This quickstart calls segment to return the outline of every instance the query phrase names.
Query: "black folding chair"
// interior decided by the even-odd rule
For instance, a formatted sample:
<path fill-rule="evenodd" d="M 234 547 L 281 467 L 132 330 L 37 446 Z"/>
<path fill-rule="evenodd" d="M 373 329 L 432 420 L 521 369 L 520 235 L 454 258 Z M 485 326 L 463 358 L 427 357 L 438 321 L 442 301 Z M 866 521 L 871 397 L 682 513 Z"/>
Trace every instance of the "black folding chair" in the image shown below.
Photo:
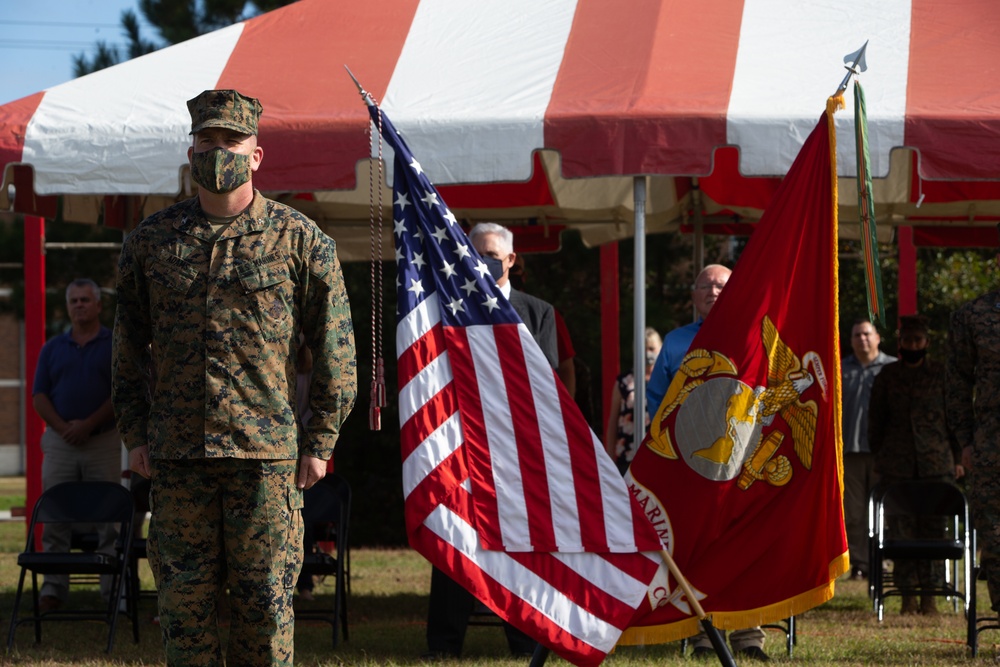
<path fill-rule="evenodd" d="M 791 616 L 777 623 L 767 624 L 760 626 L 763 628 L 771 628 L 779 630 L 783 632 L 785 637 L 785 646 L 788 656 L 792 658 L 794 648 L 797 644 L 797 635 L 796 620 L 795 616 Z"/>
<path fill-rule="evenodd" d="M 973 537 L 968 500 L 963 491 L 952 483 L 915 480 L 884 485 L 876 488 L 872 495 L 872 536 L 870 570 L 870 586 L 874 607 L 879 621 L 883 620 L 885 599 L 890 596 L 946 596 L 951 598 L 957 611 L 957 601 L 962 600 L 965 613 L 969 615 L 972 581 Z M 884 571 L 884 563 L 891 560 L 895 563 L 905 560 L 922 560 L 945 561 L 945 584 L 940 587 L 922 587 L 895 580 L 893 575 Z M 894 515 L 915 517 L 919 522 L 933 521 L 937 517 L 944 520 L 945 535 L 941 538 L 918 538 L 894 535 L 888 529 L 886 517 Z M 959 560 L 963 566 L 962 578 L 957 575 Z"/>
<path fill-rule="evenodd" d="M 349 565 L 348 533 L 351 498 L 350 486 L 344 478 L 335 474 L 329 474 L 305 492 L 304 505 L 302 513 L 307 535 L 307 550 L 305 554 L 301 576 L 333 576 L 335 584 L 333 606 L 312 605 L 296 610 L 295 619 L 324 621 L 331 624 L 333 648 L 339 644 L 338 629 L 342 629 L 344 640 L 348 640 L 348 618 L 347 614 Z M 333 541 L 336 546 L 334 554 L 326 553 L 319 548 L 318 543 Z"/>
<path fill-rule="evenodd" d="M 116 482 L 63 482 L 43 492 L 34 506 L 25 549 L 18 557 L 17 563 L 21 570 L 12 612 L 7 646 L 9 651 L 13 647 L 17 626 L 23 623 L 34 623 L 36 643 L 41 643 L 41 622 L 56 621 L 102 620 L 109 625 L 107 652 L 112 650 L 123 592 L 132 622 L 134 642 L 139 642 L 138 616 L 132 587 L 128 575 L 133 528 L 134 504 L 129 490 Z M 109 598 L 103 608 L 54 610 L 42 613 L 39 607 L 38 574 L 86 575 L 91 576 L 110 575 L 112 579 Z M 88 533 L 94 523 L 115 523 L 120 527 L 114 555 L 94 551 L 40 552 L 35 549 L 36 526 L 57 523 L 86 526 Z M 21 617 L 20 606 L 26 575 L 30 571 L 32 575 L 33 615 Z"/>

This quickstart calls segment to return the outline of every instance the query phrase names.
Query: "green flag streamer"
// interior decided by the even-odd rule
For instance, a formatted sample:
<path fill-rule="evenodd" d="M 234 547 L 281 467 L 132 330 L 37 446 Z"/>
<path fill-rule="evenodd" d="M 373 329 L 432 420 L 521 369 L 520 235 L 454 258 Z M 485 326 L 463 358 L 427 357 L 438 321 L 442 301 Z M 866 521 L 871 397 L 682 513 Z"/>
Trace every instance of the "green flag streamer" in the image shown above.
<path fill-rule="evenodd" d="M 860 235 L 864 260 L 866 291 L 869 318 L 872 323 L 885 326 L 885 313 L 880 264 L 878 258 L 876 224 L 869 159 L 868 138 L 868 128 L 864 93 L 861 84 L 856 80 L 854 85 L 855 109 L 855 127 L 857 155 L 857 171 Z"/>

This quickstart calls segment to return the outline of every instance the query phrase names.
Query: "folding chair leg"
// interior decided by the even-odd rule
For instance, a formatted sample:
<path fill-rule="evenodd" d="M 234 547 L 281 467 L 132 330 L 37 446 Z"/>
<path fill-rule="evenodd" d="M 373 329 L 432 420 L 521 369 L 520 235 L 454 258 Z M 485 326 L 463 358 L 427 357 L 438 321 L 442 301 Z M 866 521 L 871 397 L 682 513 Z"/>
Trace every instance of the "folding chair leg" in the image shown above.
<path fill-rule="evenodd" d="M 967 642 L 970 649 L 972 657 L 976 657 L 978 653 L 978 635 L 981 630 L 985 629 L 998 628 L 997 624 L 990 624 L 988 619 L 979 619 L 977 609 L 977 591 L 976 586 L 981 568 L 978 566 L 973 566 L 971 572 L 971 577 L 969 591 L 969 609 L 967 615 L 967 621 L 968 625 L 967 634 Z M 984 627 L 980 627 L 981 620 L 984 623 Z"/>
<path fill-rule="evenodd" d="M 112 651 L 121 610 L 121 602 L 125 602 L 126 614 L 132 622 L 134 642 L 139 642 L 138 616 L 136 607 L 137 597 L 133 595 L 128 566 L 125 570 L 113 576 L 111 592 L 109 596 L 109 613 L 110 619 L 109 636 L 106 651 L 109 655 Z"/>
<path fill-rule="evenodd" d="M 969 586 L 969 602 L 967 614 L 967 644 L 971 652 L 971 657 L 976 657 L 978 652 L 977 612 L 976 607 L 976 583 L 978 576 L 979 567 L 972 567 L 972 579 Z"/>
<path fill-rule="evenodd" d="M 346 591 L 342 598 L 341 610 L 340 608 L 341 625 L 344 641 L 348 641 L 349 639 L 347 608 L 347 595 Z"/>
<path fill-rule="evenodd" d="M 40 618 L 41 614 L 40 610 L 39 589 L 37 581 L 37 574 L 32 571 L 33 597 L 33 601 L 34 619 L 36 643 L 40 644 L 42 640 L 41 626 L 41 622 Z"/>
<path fill-rule="evenodd" d="M 16 630 L 18 623 L 19 609 L 22 598 L 23 589 L 26 572 L 22 567 L 20 575 L 19 581 L 15 597 L 8 636 L 7 649 L 8 653 L 12 649 L 14 641 Z"/>
<path fill-rule="evenodd" d="M 349 640 L 348 629 L 347 600 L 349 593 L 347 589 L 347 576 L 345 571 L 342 583 L 338 587 L 338 593 L 340 597 L 338 611 L 340 619 L 344 642 Z"/>
<path fill-rule="evenodd" d="M 339 643 L 339 638 L 338 634 L 340 630 L 339 624 L 343 621 L 343 615 L 342 603 L 344 594 L 342 578 L 339 575 L 335 577 L 336 585 L 336 590 L 334 596 L 334 615 L 331 623 L 333 636 L 333 647 L 336 649 Z M 346 631 L 344 640 L 346 641 Z"/>
<path fill-rule="evenodd" d="M 132 624 L 133 636 L 134 642 L 138 644 L 140 640 L 138 621 L 138 585 L 135 580 L 138 577 L 133 577 L 134 568 L 130 566 L 129 571 L 124 580 L 124 584 L 119 604 L 119 611 L 122 604 L 125 605 L 126 613 Z"/>
<path fill-rule="evenodd" d="M 780 622 L 762 625 L 761 628 L 771 628 L 781 630 L 785 635 L 786 650 L 789 657 L 793 656 L 793 649 L 796 642 L 795 616 L 790 616 Z M 682 645 L 681 651 L 683 654 L 687 645 Z"/>

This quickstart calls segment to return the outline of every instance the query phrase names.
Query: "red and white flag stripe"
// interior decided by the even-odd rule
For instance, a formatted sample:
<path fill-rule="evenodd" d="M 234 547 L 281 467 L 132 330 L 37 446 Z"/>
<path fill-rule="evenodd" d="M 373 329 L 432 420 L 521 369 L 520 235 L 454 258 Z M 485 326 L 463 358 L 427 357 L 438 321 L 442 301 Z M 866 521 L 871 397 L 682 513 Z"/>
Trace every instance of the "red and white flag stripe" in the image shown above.
<path fill-rule="evenodd" d="M 473 476 L 473 482 L 487 492 L 475 494 L 477 512 L 483 513 L 484 525 L 500 527 L 499 543 L 483 534 L 486 547 L 515 551 L 591 551 L 631 553 L 637 551 L 629 497 L 601 485 L 616 477 L 613 464 L 597 439 L 584 422 L 567 414 L 573 403 L 524 324 L 446 328 L 446 336 L 458 382 L 469 457 L 482 457 L 481 465 L 471 466 L 474 476 L 479 470 L 493 471 L 497 479 L 507 480 L 507 485 L 494 487 L 491 479 Z M 589 452 L 580 446 L 571 450 L 570 441 L 591 443 Z M 530 486 L 523 485 L 521 480 L 530 480 Z"/>
<path fill-rule="evenodd" d="M 557 381 L 543 354 L 523 324 L 446 328 L 441 336 L 439 301 L 434 293 L 399 323 L 397 335 L 400 385 L 399 402 L 401 427 L 416 438 L 402 437 L 403 442 L 419 442 L 418 446 L 404 455 L 403 480 L 405 498 L 442 463 L 473 442 L 483 443 L 466 454 L 484 457 L 480 464 L 469 466 L 475 471 L 476 507 L 483 517 L 479 524 L 486 547 L 514 551 L 599 551 L 632 553 L 637 550 L 630 500 L 610 487 L 613 466 L 595 435 L 572 420 L 562 420 L 568 395 Z M 570 453 L 569 437 L 582 438 L 592 443 L 590 458 Z M 459 418 L 458 401 L 447 398 L 458 387 L 468 395 Z M 452 354 L 458 354 L 457 366 L 467 374 L 454 386 Z M 513 338 L 504 346 L 503 363 L 495 338 L 499 335 Z M 518 348 L 524 355 L 520 361 L 510 351 Z M 537 418 L 539 429 L 524 428 Z M 527 488 L 521 484 L 525 478 L 536 483 Z M 499 526 L 499 536 L 488 531 Z"/>
<path fill-rule="evenodd" d="M 636 559 L 614 554 L 605 558 L 593 553 L 511 553 L 482 548 L 478 535 L 469 518 L 471 499 L 460 485 L 452 503 L 439 505 L 425 519 L 421 529 L 410 535 L 414 548 L 431 555 L 430 560 L 475 594 L 496 612 L 517 627 L 537 638 L 540 632 L 562 656 L 577 664 L 597 664 L 612 649 L 633 615 L 637 599 L 643 597 L 657 562 L 644 559 L 645 566 L 636 567 Z"/>

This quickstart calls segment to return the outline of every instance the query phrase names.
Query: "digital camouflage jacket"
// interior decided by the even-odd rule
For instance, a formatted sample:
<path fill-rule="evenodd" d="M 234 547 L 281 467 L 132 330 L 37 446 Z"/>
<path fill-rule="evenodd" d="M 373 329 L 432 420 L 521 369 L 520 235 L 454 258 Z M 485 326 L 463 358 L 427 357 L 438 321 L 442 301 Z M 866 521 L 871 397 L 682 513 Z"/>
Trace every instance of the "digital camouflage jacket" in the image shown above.
<path fill-rule="evenodd" d="M 875 379 L 872 388 L 868 412 L 868 442 L 875 459 L 876 470 L 881 474 L 901 478 L 949 477 L 954 475 L 955 465 L 961 458 L 957 441 L 949 434 L 945 417 L 944 368 L 930 359 L 925 359 L 922 365 L 914 367 L 907 366 L 901 361 L 886 365 Z"/>
<path fill-rule="evenodd" d="M 1000 466 L 1000 348 L 1000 292 L 992 292 L 963 305 L 952 314 L 949 332 L 946 397 L 949 423 L 961 447 L 973 446 L 977 466 Z"/>
<path fill-rule="evenodd" d="M 113 402 L 122 439 L 129 450 L 148 444 L 153 459 L 221 458 L 296 459 L 303 453 L 329 460 L 342 423 L 352 409 L 356 394 L 356 362 L 351 314 L 342 273 L 335 251 L 335 243 L 305 216 L 256 192 L 252 203 L 216 239 L 196 197 L 177 204 L 147 218 L 126 238 L 120 258 L 113 358 Z M 314 357 L 310 394 L 311 419 L 300 451 L 295 414 L 296 360 L 300 330 Z"/>

